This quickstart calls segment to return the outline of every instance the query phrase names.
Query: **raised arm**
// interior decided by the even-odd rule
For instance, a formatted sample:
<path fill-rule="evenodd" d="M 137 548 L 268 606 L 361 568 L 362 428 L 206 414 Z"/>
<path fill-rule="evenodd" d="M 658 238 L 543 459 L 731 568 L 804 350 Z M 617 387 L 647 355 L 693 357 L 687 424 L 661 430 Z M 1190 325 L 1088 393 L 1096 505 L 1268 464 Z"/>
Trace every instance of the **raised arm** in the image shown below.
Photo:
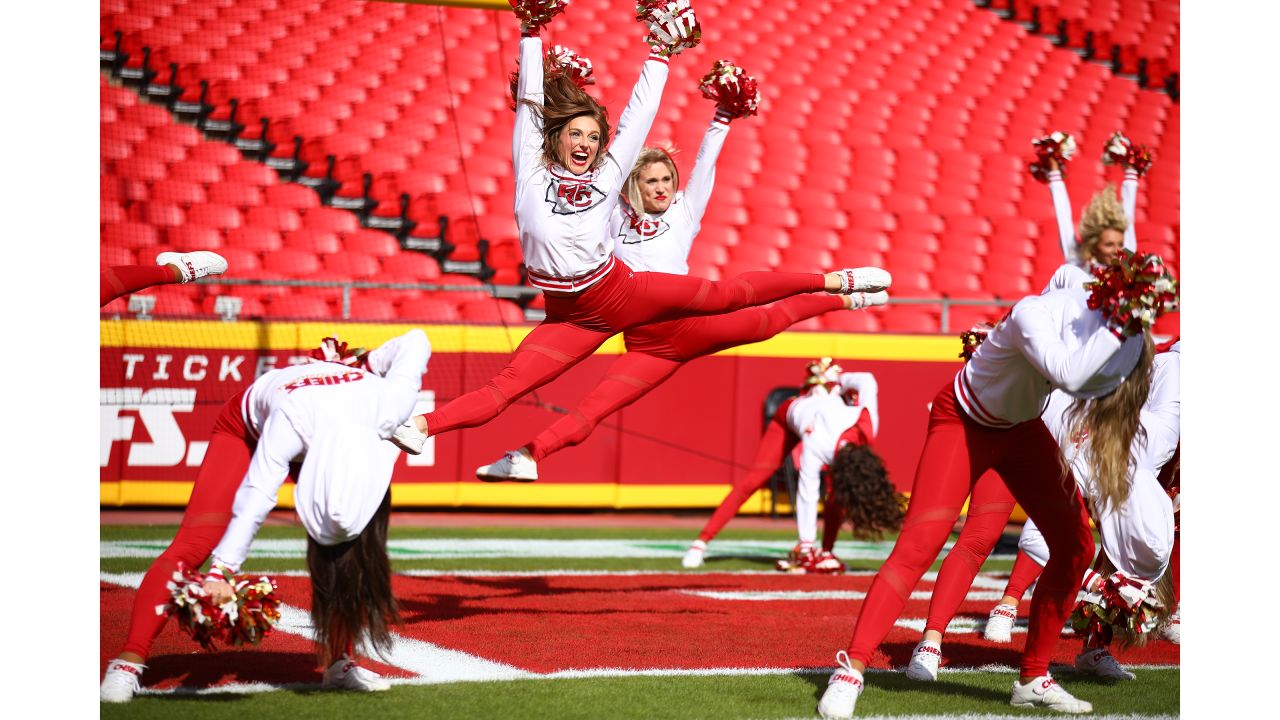
<path fill-rule="evenodd" d="M 1072 213 L 1068 193 L 1061 172 L 1055 169 L 1049 173 L 1049 186 L 1059 233 L 1060 244 L 1064 258 L 1064 262 L 1075 263 L 1080 259 L 1077 250 L 1078 244 L 1072 219 Z"/>
<path fill-rule="evenodd" d="M 730 118 L 718 110 L 706 132 L 699 148 L 695 162 L 685 189 L 682 203 L 694 227 L 699 226 L 710 199 L 715 179 L 716 163 L 728 133 Z"/>
<path fill-rule="evenodd" d="M 874 375 L 867 372 L 848 372 L 840 375 L 839 382 L 843 392 L 857 391 L 858 395 L 858 404 L 866 410 L 871 419 L 873 433 L 878 435 L 879 418 L 878 413 L 878 384 Z"/>
<path fill-rule="evenodd" d="M 620 188 L 608 188 L 606 192 L 615 192 L 620 189 L 621 181 L 635 164 L 643 147 L 644 142 L 656 116 L 669 71 L 666 58 L 652 53 L 645 63 L 640 77 L 620 118 L 615 136 L 609 147 L 608 154 L 617 164 L 620 173 L 618 183 Z"/>
<path fill-rule="evenodd" d="M 524 30 L 519 45 L 519 58 L 516 115 L 514 126 L 512 148 L 515 177 L 518 181 L 525 172 L 541 164 L 543 139 L 542 120 L 534 109 L 521 100 L 528 100 L 540 106 L 544 99 L 544 75 L 542 42 L 536 30 Z"/>
<path fill-rule="evenodd" d="M 1121 196 L 1123 209 L 1127 223 L 1123 243 L 1124 248 L 1132 252 L 1136 252 L 1136 200 L 1139 174 L 1131 168 L 1126 168 L 1124 172 L 1124 179 L 1121 186 Z"/>
<path fill-rule="evenodd" d="M 213 561 L 224 566 L 237 573 L 247 556 L 250 545 L 263 521 L 276 505 L 278 492 L 288 475 L 290 462 L 305 451 L 305 445 L 281 410 L 277 409 L 270 414 L 264 423 L 263 430 L 246 475 L 235 496 L 232 509 L 233 516 L 223 537 L 213 552 Z"/>

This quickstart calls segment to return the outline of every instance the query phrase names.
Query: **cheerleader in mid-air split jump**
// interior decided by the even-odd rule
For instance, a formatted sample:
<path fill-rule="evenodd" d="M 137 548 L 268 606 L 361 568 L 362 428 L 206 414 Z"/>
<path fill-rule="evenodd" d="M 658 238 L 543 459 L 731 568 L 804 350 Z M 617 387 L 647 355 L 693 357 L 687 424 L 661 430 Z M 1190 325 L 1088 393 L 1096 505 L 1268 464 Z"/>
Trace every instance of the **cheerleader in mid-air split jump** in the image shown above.
<path fill-rule="evenodd" d="M 516 186 L 515 213 L 522 251 L 531 283 L 546 295 L 546 318 L 519 344 L 508 366 L 482 388 L 466 393 L 433 412 L 415 417 L 398 431 L 394 441 L 407 452 L 418 454 L 428 436 L 484 424 L 525 394 L 549 382 L 592 353 L 612 335 L 640 325 L 691 316 L 718 314 L 769 303 L 803 293 L 825 292 L 845 294 L 882 291 L 890 286 L 890 274 L 878 268 L 849 269 L 830 273 L 755 272 L 716 282 L 688 276 L 636 271 L 614 255 L 615 239 L 608 228 L 626 178 L 636 162 L 655 116 L 667 76 L 670 57 L 697 44 L 702 34 L 688 0 L 643 0 L 638 17 L 649 26 L 650 57 L 620 119 L 617 135 L 610 144 L 607 112 L 566 73 L 546 74 L 539 29 L 564 7 L 562 0 L 511 0 L 522 25 L 513 154 Z"/>
<path fill-rule="evenodd" d="M 707 546 L 754 492 L 760 489 L 798 443 L 802 445 L 795 507 L 799 540 L 786 562 L 787 571 L 824 573 L 842 572 L 845 566 L 833 553 L 836 536 L 845 519 L 851 522 L 856 537 L 876 537 L 901 527 L 902 514 L 896 491 L 888 481 L 881 460 L 870 447 L 879 430 L 878 385 L 872 373 L 844 372 L 827 357 L 809 364 L 805 392 L 782 403 L 765 429 L 749 472 L 734 485 L 683 558 L 684 568 L 702 567 Z M 823 550 L 819 553 L 814 548 L 820 477 L 825 472 L 831 482 L 824 511 Z"/>
<path fill-rule="evenodd" d="M 628 329 L 624 334 L 627 352 L 614 362 L 600 383 L 572 411 L 535 437 L 529 444 L 477 469 L 477 476 L 484 481 L 536 481 L 537 463 L 551 454 L 584 441 L 604 418 L 626 407 L 659 386 L 687 362 L 732 347 L 766 340 L 797 322 L 831 311 L 885 304 L 887 292 L 846 295 L 803 294 L 760 307 L 751 307 L 725 314 L 685 318 Z M 622 198 L 610 223 L 610 233 L 616 240 L 615 256 L 634 271 L 688 275 L 687 259 L 709 201 L 715 177 L 715 163 L 727 137 L 731 120 L 755 113 L 759 98 L 755 80 L 726 61 L 718 61 L 701 83 L 702 94 L 717 101 L 716 111 L 702 142 L 686 189 L 678 193 L 679 173 L 670 152 L 653 146 L 642 151 L 623 186 Z"/>
<path fill-rule="evenodd" d="M 1049 674 L 1048 665 L 1060 631 L 1073 606 L 1076 587 L 1094 552 L 1087 511 L 1069 471 L 1061 466 L 1059 445 L 1039 418 L 1046 400 L 1053 389 L 1062 389 L 1077 400 L 1073 420 L 1093 432 L 1087 461 L 1103 497 L 1118 504 L 1126 500 L 1129 451 L 1138 427 L 1138 411 L 1148 396 L 1152 347 L 1147 329 L 1160 313 L 1176 307 L 1176 283 L 1168 278 L 1158 257 L 1121 255 L 1092 292 L 1068 288 L 1021 300 L 993 330 L 953 380 L 933 400 L 926 437 L 901 534 L 866 595 L 848 650 L 837 653 L 837 667 L 817 708 L 824 718 L 852 718 L 866 666 L 902 611 L 912 590 L 941 550 L 976 480 L 993 468 L 1044 534 L 1052 554 L 1032 601 L 1030 627 L 1018 679 L 1012 686 L 1011 705 L 1040 706 L 1071 713 L 1091 712 L 1093 706 L 1063 690 Z"/>
<path fill-rule="evenodd" d="M 326 473 L 343 467 L 355 474 L 380 477 L 384 463 L 387 480 L 398 452 L 389 444 L 380 442 L 411 414 L 431 352 L 425 333 L 416 329 L 385 343 L 366 355 L 361 351 L 348 352 L 345 344 L 329 338 L 312 357 L 319 361 L 269 371 L 226 402 L 218 416 L 178 532 L 168 548 L 151 564 L 135 596 L 125 646 L 109 664 L 99 694 L 105 702 L 129 702 L 135 694 L 152 644 L 168 618 L 155 610 L 170 598 L 166 585 L 178 567 L 200 568 L 226 533 L 234 511 L 242 516 L 258 500 L 260 509 L 269 497 L 274 506 L 274 489 L 264 491 L 259 481 L 267 476 L 277 489 L 285 473 L 299 443 L 309 448 L 317 437 L 332 442 L 325 450 L 338 456 Z M 334 660 L 323 676 L 323 685 L 358 690 L 385 690 L 389 685 L 377 675 L 350 662 Z M 300 482 L 298 512 L 305 518 L 320 518 L 326 499 L 316 493 L 326 492 L 329 475 L 319 476 L 315 460 L 330 463 L 328 456 L 316 455 L 301 479 L 311 479 L 309 488 Z M 306 404 L 315 396 L 349 398 L 352 415 L 346 420 Z M 373 506 L 361 505 L 360 513 L 376 509 L 387 487 L 358 495 Z M 262 447 L 273 427 L 285 441 Z M 350 442 L 332 436 L 352 429 Z M 336 489 L 335 500 L 346 498 L 352 491 Z M 239 557 L 219 556 L 237 569 Z M 328 537 L 336 537 L 341 528 L 334 524 Z M 286 426 L 295 418 L 297 433 Z M 246 477 L 253 463 L 259 470 Z"/>

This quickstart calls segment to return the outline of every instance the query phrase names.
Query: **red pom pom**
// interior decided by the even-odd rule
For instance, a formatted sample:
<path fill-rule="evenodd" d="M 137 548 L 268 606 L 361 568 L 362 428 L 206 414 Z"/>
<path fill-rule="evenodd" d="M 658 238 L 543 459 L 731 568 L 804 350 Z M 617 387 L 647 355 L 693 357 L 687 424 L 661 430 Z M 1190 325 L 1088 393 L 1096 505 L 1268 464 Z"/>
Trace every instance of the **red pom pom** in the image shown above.
<path fill-rule="evenodd" d="M 569 77 L 579 88 L 584 88 L 595 83 L 592 64 L 589 59 L 564 46 L 554 45 L 544 56 L 544 81 L 559 76 Z M 518 70 L 509 73 L 510 97 L 508 105 L 510 110 L 515 110 L 518 87 Z"/>
<path fill-rule="evenodd" d="M 639 0 L 636 9 L 636 19 L 647 24 L 649 31 L 645 41 L 650 45 L 652 53 L 665 57 L 670 57 L 699 44 L 701 39 L 701 29 L 695 13 L 688 0 Z"/>
<path fill-rule="evenodd" d="M 1152 254 L 1137 254 L 1122 249 L 1111 263 L 1090 268 L 1095 280 L 1085 283 L 1085 288 L 1089 291 L 1088 308 L 1101 311 L 1107 321 L 1108 327 L 1118 336 L 1123 338 L 1139 334 L 1150 328 L 1157 318 L 1169 312 L 1176 312 L 1179 306 L 1178 283 L 1167 270 L 1159 256 Z"/>
<path fill-rule="evenodd" d="M 1139 176 L 1145 175 L 1154 160 L 1151 152 L 1145 145 L 1135 145 L 1126 137 L 1119 132 L 1115 132 L 1109 139 L 1103 153 L 1102 160 L 1105 165 L 1120 165 L 1135 172 Z"/>
<path fill-rule="evenodd" d="M 215 650 L 215 640 L 231 645 L 258 644 L 271 630 L 280 617 L 279 601 L 275 594 L 275 583 L 267 577 L 260 577 L 256 580 L 225 578 L 235 588 L 235 598 L 217 605 L 203 587 L 206 576 L 180 563 L 167 587 L 172 595 L 167 603 L 156 607 L 157 614 L 167 614 L 174 617 L 180 629 L 188 634 L 206 650 Z"/>
<path fill-rule="evenodd" d="M 962 332 L 960 336 L 962 343 L 962 350 L 959 356 L 966 362 L 973 357 L 978 348 L 987 338 L 989 334 L 995 327 L 989 323 L 980 323 L 973 326 L 970 330 Z"/>
<path fill-rule="evenodd" d="M 524 26 L 536 30 L 548 24 L 552 18 L 565 10 L 571 0 L 509 0 L 509 3 L 517 17 Z"/>
<path fill-rule="evenodd" d="M 167 614 L 173 617 L 179 628 L 190 636 L 206 650 L 215 650 L 214 641 L 222 637 L 225 625 L 225 615 L 222 608 L 218 606 L 203 588 L 204 575 L 180 563 L 167 585 L 171 595 L 170 600 L 165 604 L 156 607 L 157 614 Z"/>
<path fill-rule="evenodd" d="M 1034 179 L 1044 183 L 1049 182 L 1049 175 L 1051 168 L 1049 163 L 1051 159 L 1056 162 L 1059 171 L 1065 179 L 1068 163 L 1075 151 L 1076 144 L 1074 139 L 1071 135 L 1057 131 L 1032 141 L 1036 154 L 1036 160 L 1028 166 Z"/>
<path fill-rule="evenodd" d="M 308 356 L 312 361 L 323 362 L 332 362 L 342 364 L 350 367 L 367 368 L 367 360 L 368 350 L 364 348 L 349 348 L 347 343 L 339 340 L 335 337 L 325 337 L 319 347 L 309 352 Z"/>
<path fill-rule="evenodd" d="M 726 60 L 717 60 L 708 74 L 701 79 L 699 89 L 703 96 L 714 101 L 718 109 L 733 119 L 757 114 L 760 96 L 756 80 L 739 67 Z"/>
<path fill-rule="evenodd" d="M 236 597 L 235 604 L 224 613 L 227 619 L 225 634 L 225 641 L 232 646 L 247 645 L 257 645 L 273 628 L 280 618 L 279 601 L 275 594 L 276 586 L 272 579 L 262 576 L 254 580 L 242 579 L 235 583 Z"/>

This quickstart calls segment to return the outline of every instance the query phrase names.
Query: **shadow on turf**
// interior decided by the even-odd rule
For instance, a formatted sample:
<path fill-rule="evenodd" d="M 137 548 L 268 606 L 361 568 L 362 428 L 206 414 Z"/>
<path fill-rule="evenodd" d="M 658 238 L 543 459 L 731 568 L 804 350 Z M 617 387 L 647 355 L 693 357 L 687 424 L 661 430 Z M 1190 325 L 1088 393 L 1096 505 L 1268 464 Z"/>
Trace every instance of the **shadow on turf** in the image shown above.
<path fill-rule="evenodd" d="M 903 671 L 877 672 L 872 670 L 867 678 L 867 687 L 877 692 L 900 693 L 926 693 L 938 696 L 940 700 L 967 697 L 985 702 L 1008 702 L 1008 693 L 947 680 L 944 676 L 932 683 L 925 683 L 908 679 Z M 797 677 L 811 684 L 814 688 L 813 697 L 815 705 L 821 698 L 827 687 L 829 675 L 823 674 L 796 674 Z"/>
<path fill-rule="evenodd" d="M 279 652 L 263 651 L 255 647 L 252 652 L 243 652 L 233 649 L 221 649 L 216 652 L 201 652 L 179 655 L 159 655 L 149 658 L 145 679 L 146 685 L 153 686 L 176 680 L 185 688 L 198 689 L 209 688 L 224 682 L 230 677 L 233 681 L 243 683 L 262 683 L 285 686 L 314 682 L 318 686 L 322 677 L 313 653 Z"/>

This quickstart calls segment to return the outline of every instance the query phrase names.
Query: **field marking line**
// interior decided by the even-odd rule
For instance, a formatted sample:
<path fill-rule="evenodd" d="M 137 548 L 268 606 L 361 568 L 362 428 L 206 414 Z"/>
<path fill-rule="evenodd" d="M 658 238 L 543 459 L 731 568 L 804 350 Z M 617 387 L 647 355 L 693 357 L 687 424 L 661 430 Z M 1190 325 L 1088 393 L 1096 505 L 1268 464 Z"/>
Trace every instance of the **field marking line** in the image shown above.
<path fill-rule="evenodd" d="M 389 540 L 388 553 L 395 559 L 560 558 L 679 559 L 687 551 L 687 542 L 683 540 L 629 539 L 560 539 L 414 538 Z M 792 547 L 791 541 L 719 541 L 707 554 L 707 558 L 783 558 Z M 155 558 L 168 546 L 168 540 L 112 540 L 100 542 L 100 558 Z M 304 558 L 307 551 L 303 539 L 259 539 L 252 544 L 251 558 Z M 836 551 L 845 559 L 885 560 L 893 548 L 893 542 L 860 543 L 839 543 Z M 1013 555 L 995 555 L 996 559 L 1013 560 Z M 939 556 L 944 557 L 950 547 L 950 542 Z"/>

